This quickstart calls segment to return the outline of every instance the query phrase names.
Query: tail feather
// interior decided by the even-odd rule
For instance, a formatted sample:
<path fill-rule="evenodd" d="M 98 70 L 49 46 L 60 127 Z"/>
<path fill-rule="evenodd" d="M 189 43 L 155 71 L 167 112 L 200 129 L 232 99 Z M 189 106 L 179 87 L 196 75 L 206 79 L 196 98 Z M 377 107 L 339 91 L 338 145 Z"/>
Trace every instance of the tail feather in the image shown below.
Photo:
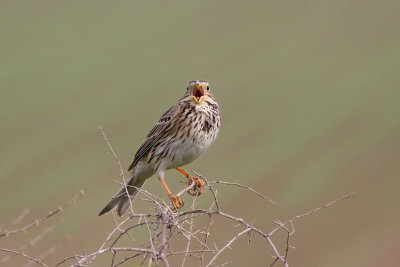
<path fill-rule="evenodd" d="M 136 195 L 138 191 L 137 189 L 133 187 L 128 187 L 129 197 L 128 198 L 125 187 L 122 187 L 120 190 L 113 198 L 101 211 L 98 216 L 100 216 L 108 212 L 117 206 L 118 206 L 117 211 L 119 216 L 122 216 L 127 210 L 130 204 L 130 198 Z M 137 184 L 131 185 L 140 188 L 144 183 L 144 181 Z"/>
<path fill-rule="evenodd" d="M 127 194 L 118 196 L 118 193 L 101 211 L 98 216 L 100 216 L 104 214 L 105 213 L 109 212 L 111 210 L 122 201 L 123 201 L 123 198 L 126 198 L 126 195 Z"/>
<path fill-rule="evenodd" d="M 128 198 L 125 199 L 127 200 L 121 200 L 119 203 L 117 210 L 119 216 L 121 216 L 126 212 L 130 205 L 130 202 Z M 136 195 L 136 191 L 135 189 L 135 193 Z"/>

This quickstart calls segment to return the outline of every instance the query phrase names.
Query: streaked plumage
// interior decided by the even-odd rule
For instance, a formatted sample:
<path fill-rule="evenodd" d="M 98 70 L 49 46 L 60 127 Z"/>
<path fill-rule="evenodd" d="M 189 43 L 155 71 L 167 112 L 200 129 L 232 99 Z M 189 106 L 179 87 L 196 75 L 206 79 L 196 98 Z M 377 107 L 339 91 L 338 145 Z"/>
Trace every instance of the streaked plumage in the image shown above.
<path fill-rule="evenodd" d="M 164 181 L 164 171 L 173 168 L 178 168 L 191 162 L 200 156 L 213 142 L 217 136 L 220 126 L 220 110 L 218 105 L 210 91 L 208 82 L 201 80 L 195 80 L 188 83 L 187 89 L 185 95 L 173 106 L 164 113 L 156 124 L 146 137 L 146 138 L 135 154 L 133 161 L 129 168 L 130 180 L 126 183 L 132 187 L 128 187 L 129 195 L 134 196 L 138 191 L 133 187 L 141 187 L 148 178 L 155 174 L 157 175 L 170 197 L 174 208 L 178 208 L 181 204 L 179 197 L 172 195 Z M 129 205 L 129 200 L 124 186 L 100 213 L 99 216 L 118 206 L 117 211 L 120 216 L 125 213 Z"/>

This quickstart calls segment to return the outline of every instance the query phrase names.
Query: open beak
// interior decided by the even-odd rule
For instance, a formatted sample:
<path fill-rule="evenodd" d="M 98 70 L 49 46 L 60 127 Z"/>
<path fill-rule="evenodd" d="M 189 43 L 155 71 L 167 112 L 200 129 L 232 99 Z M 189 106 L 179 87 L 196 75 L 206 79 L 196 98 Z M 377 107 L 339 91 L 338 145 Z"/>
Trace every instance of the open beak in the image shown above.
<path fill-rule="evenodd" d="M 194 90 L 193 89 L 193 94 L 192 96 L 193 100 L 196 104 L 200 104 L 204 99 L 204 91 L 203 87 L 199 84 L 196 84 Z"/>

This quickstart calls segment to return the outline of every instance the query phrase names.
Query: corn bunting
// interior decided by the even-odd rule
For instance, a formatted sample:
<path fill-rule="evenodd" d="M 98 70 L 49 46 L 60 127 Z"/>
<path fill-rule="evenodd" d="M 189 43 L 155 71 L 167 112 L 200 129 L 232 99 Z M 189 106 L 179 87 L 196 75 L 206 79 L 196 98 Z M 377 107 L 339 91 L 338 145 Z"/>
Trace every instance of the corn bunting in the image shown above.
<path fill-rule="evenodd" d="M 125 213 L 130 204 L 130 197 L 134 197 L 137 192 L 136 188 L 140 188 L 145 182 L 149 178 L 155 173 L 170 198 L 174 210 L 179 209 L 183 204 L 179 196 L 172 194 L 164 179 L 165 170 L 174 168 L 189 179 L 189 183 L 196 182 L 194 189 L 188 191 L 189 194 L 198 195 L 202 192 L 204 183 L 201 179 L 192 177 L 180 167 L 190 163 L 199 157 L 214 141 L 219 131 L 221 119 L 219 106 L 210 91 L 210 87 L 208 82 L 203 80 L 195 80 L 188 83 L 186 92 L 182 98 L 162 115 L 160 119 L 146 137 L 144 141 L 135 154 L 133 161 L 129 168 L 129 179 L 126 186 L 122 187 L 116 195 L 106 206 L 100 213 L 99 216 L 111 210 L 117 206 L 118 215 L 121 216 Z"/>

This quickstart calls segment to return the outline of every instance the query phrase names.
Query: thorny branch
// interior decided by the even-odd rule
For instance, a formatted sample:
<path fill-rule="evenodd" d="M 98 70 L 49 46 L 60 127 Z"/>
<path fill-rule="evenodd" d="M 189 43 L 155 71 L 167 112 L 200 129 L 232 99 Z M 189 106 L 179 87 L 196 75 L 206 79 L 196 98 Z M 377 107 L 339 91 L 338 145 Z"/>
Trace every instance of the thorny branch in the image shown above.
<path fill-rule="evenodd" d="M 211 207 L 217 207 L 218 199 L 214 193 L 214 200 L 209 209 L 196 209 L 194 204 L 195 198 L 193 199 L 193 203 L 189 209 L 185 211 L 173 212 L 168 205 L 156 196 L 143 189 L 138 189 L 140 194 L 135 201 L 145 201 L 152 204 L 156 212 L 145 214 L 131 214 L 124 218 L 110 234 L 99 250 L 90 254 L 74 256 L 78 263 L 73 266 L 87 266 L 93 261 L 95 256 L 111 251 L 114 259 L 116 253 L 123 250 L 115 248 L 119 240 L 126 234 L 142 227 L 146 227 L 152 237 L 150 243 L 140 248 L 131 248 L 135 254 L 121 261 L 121 263 L 141 256 L 147 258 L 158 260 L 165 266 L 170 266 L 169 260 L 172 256 L 176 261 L 178 255 L 183 255 L 182 262 L 183 267 L 188 256 L 195 260 L 199 260 L 200 266 L 212 266 L 219 256 L 245 233 L 254 232 L 265 239 L 273 252 L 275 258 L 271 266 L 280 260 L 285 266 L 289 266 L 287 259 L 290 247 L 290 236 L 294 234 L 294 225 L 295 221 L 310 215 L 324 208 L 327 208 L 353 195 L 354 193 L 349 194 L 303 214 L 295 216 L 287 222 L 282 223 L 277 221 L 278 226 L 269 232 L 264 231 L 256 227 L 243 219 Z M 207 242 L 208 236 L 216 234 L 210 231 L 210 227 L 213 222 L 213 216 L 218 216 L 223 217 L 233 222 L 241 224 L 245 228 L 236 234 L 222 247 L 210 246 Z M 284 230 L 287 234 L 286 246 L 284 253 L 280 252 L 275 244 L 272 240 L 272 236 L 279 230 Z M 180 236 L 187 240 L 186 247 L 181 251 L 173 251 L 172 247 L 180 246 L 176 244 Z M 212 191 L 211 184 L 216 184 L 216 182 L 208 182 L 207 179 L 198 174 L 196 174 L 206 181 L 207 187 Z M 207 215 L 208 219 L 205 225 L 200 225 L 200 218 Z M 250 189 L 237 183 L 227 183 L 230 185 L 237 185 L 238 187 L 247 189 L 254 193 L 257 192 Z M 191 250 L 191 242 L 201 248 L 197 250 Z M 188 190 L 190 186 L 179 192 L 181 193 Z M 193 230 L 195 223 L 198 230 Z M 201 236 L 206 236 L 203 242 Z M 292 230 L 289 232 L 288 224 Z M 258 191 L 256 195 L 261 195 Z M 135 218 L 137 222 L 132 222 Z"/>
<path fill-rule="evenodd" d="M 239 187 L 245 188 L 252 192 L 263 199 L 271 203 L 271 204 L 275 204 L 272 200 L 266 197 L 260 193 L 250 187 L 242 185 L 236 182 L 232 182 L 218 181 L 211 181 L 213 182 L 209 182 L 209 184 L 216 184 L 231 185 Z"/>
<path fill-rule="evenodd" d="M 0 238 L 7 238 L 19 233 L 25 233 L 30 230 L 34 227 L 38 227 L 45 221 L 60 213 L 66 208 L 74 204 L 83 197 L 84 191 L 80 189 L 80 192 L 67 202 L 54 210 L 49 212 L 45 215 L 22 227 L 16 229 L 10 230 L 5 230 L 0 234 Z M 49 266 L 40 259 L 45 255 L 49 253 L 43 253 L 37 257 L 33 257 L 26 254 L 24 250 L 28 248 L 33 246 L 40 240 L 48 233 L 53 230 L 54 226 L 51 227 L 46 227 L 43 232 L 30 240 L 28 244 L 23 244 L 19 250 L 15 250 L 3 248 L 0 248 L 0 252 L 9 253 L 7 254 L 12 255 L 21 256 L 38 265 L 45 266 Z M 23 218 L 27 215 L 29 211 L 26 208 L 17 218 L 13 220 L 13 224 L 17 224 L 21 222 Z M 0 263 L 4 263 L 9 261 L 9 257 L 0 259 Z M 53 252 L 54 251 L 54 247 L 48 251 Z"/>
<path fill-rule="evenodd" d="M 298 220 L 337 203 L 353 195 L 354 193 L 349 194 L 331 202 L 300 215 L 297 215 L 285 222 L 276 221 L 277 226 L 269 232 L 264 231 L 241 218 L 215 209 L 196 209 L 193 203 L 189 209 L 185 211 L 175 212 L 171 211 L 170 207 L 157 197 L 143 189 L 139 189 L 142 197 L 138 197 L 135 201 L 143 200 L 148 202 L 150 195 L 157 213 L 141 214 L 130 214 L 114 229 L 103 244 L 102 249 L 87 255 L 80 255 L 75 257 L 78 263 L 73 266 L 88 266 L 92 261 L 92 257 L 112 251 L 113 255 L 122 250 L 114 249 L 120 239 L 129 232 L 145 227 L 151 230 L 151 242 L 140 249 L 136 248 L 131 250 L 137 253 L 131 259 L 136 258 L 141 256 L 154 258 L 157 262 L 159 259 L 164 266 L 170 266 L 169 260 L 173 258 L 175 262 L 180 254 L 184 256 L 180 259 L 183 267 L 188 257 L 199 262 L 196 263 L 201 266 L 213 266 L 220 255 L 243 235 L 247 233 L 253 232 L 266 240 L 266 242 L 271 249 L 275 257 L 271 267 L 278 261 L 282 262 L 285 266 L 289 266 L 287 259 L 290 248 L 290 238 L 294 233 L 294 223 Z M 233 237 L 224 244 L 220 249 L 215 246 L 210 246 L 207 241 L 209 236 L 216 235 L 210 229 L 214 216 L 224 217 L 234 223 L 238 223 L 245 228 L 236 233 L 232 229 Z M 287 235 L 286 246 L 283 252 L 280 251 L 272 240 L 272 236 L 280 230 L 286 231 Z M 173 251 L 173 247 L 179 247 L 185 244 L 177 242 L 182 238 L 187 241 L 184 250 Z M 205 216 L 208 217 L 205 224 L 201 225 L 201 218 Z M 193 247 L 200 247 L 196 250 L 191 249 Z M 138 221 L 132 222 L 133 218 Z M 203 236 L 207 237 L 204 239 L 200 238 Z M 207 184 L 212 184 L 212 182 L 207 182 Z M 215 207 L 215 202 L 211 205 Z"/>
<path fill-rule="evenodd" d="M 107 145 L 115 160 L 119 168 L 120 173 L 120 177 L 122 178 L 125 189 L 126 194 L 129 195 L 127 182 L 126 181 L 122 165 L 120 162 L 118 157 L 114 151 L 103 130 L 100 126 L 99 128 L 99 132 L 100 131 Z M 130 203 L 130 208 L 132 214 L 133 212 L 133 206 L 131 201 Z"/>
<path fill-rule="evenodd" d="M 244 235 L 248 234 L 249 244 L 252 236 L 256 235 L 265 240 L 265 245 L 273 252 L 273 260 L 270 266 L 280 262 L 285 266 L 289 266 L 288 257 L 291 250 L 290 239 L 295 232 L 294 224 L 299 220 L 331 206 L 352 196 L 354 193 L 348 194 L 338 199 L 299 215 L 294 216 L 290 220 L 283 222 L 276 220 L 276 227 L 269 231 L 263 229 L 235 215 L 224 212 L 220 208 L 216 185 L 222 186 L 219 190 L 223 190 L 225 186 L 235 186 L 242 189 L 247 190 L 270 203 L 274 204 L 274 202 L 259 192 L 249 187 L 236 182 L 216 181 L 210 181 L 193 171 L 194 175 L 205 180 L 205 190 L 203 194 L 212 194 L 212 203 L 205 209 L 196 208 L 196 197 L 192 197 L 192 204 L 185 210 L 173 211 L 170 206 L 157 196 L 141 188 L 137 188 L 138 193 L 135 198 L 135 203 L 140 202 L 148 206 L 149 213 L 135 214 L 131 203 L 130 213 L 121 218 L 114 216 L 116 224 L 97 250 L 79 255 L 67 256 L 53 266 L 62 266 L 67 264 L 71 266 L 97 266 L 96 257 L 102 255 L 108 255 L 109 262 L 112 267 L 121 265 L 127 262 L 134 262 L 143 265 L 148 261 L 148 266 L 153 264 L 167 266 L 186 265 L 195 266 L 223 266 L 230 263 L 224 262 L 216 265 L 221 255 Z M 218 232 L 213 229 L 218 223 L 217 217 L 225 218 L 231 223 L 231 227 L 224 222 L 224 229 L 231 231 L 231 238 L 219 240 Z M 24 257 L 41 266 L 47 266 L 42 259 L 36 259 L 22 252 L 0 248 L 0 252 L 10 253 Z M 271 238 L 280 231 L 286 232 L 285 247 L 279 249 Z M 99 128 L 120 169 L 120 175 L 127 191 L 128 186 L 126 183 L 120 162 L 101 128 Z M 140 243 L 133 238 L 138 233 L 148 233 L 147 243 Z M 27 230 L 38 223 L 34 223 L 23 228 L 12 231 L 5 231 L 0 237 L 14 233 Z M 192 184 L 181 190 L 177 195 L 182 195 L 194 186 L 193 182 Z M 39 220 L 39 222 L 59 212 L 59 209 Z M 130 245 L 125 245 L 128 239 Z M 101 262 L 104 266 L 104 256 Z"/>
<path fill-rule="evenodd" d="M 42 266 L 48 267 L 48 265 L 47 265 L 40 260 L 38 259 L 32 258 L 34 257 L 29 256 L 23 252 L 19 252 L 14 250 L 0 248 L 0 251 L 9 253 L 18 255 L 26 258 L 31 261 L 36 263 Z"/>
<path fill-rule="evenodd" d="M 46 220 L 60 212 L 67 207 L 73 204 L 77 201 L 83 197 L 84 191 L 80 189 L 80 192 L 76 195 L 69 201 L 68 202 L 45 215 L 29 224 L 20 228 L 11 230 L 5 230 L 1 233 L 0 234 L 0 238 L 27 231 L 31 228 L 35 226 L 39 226 L 42 222 Z"/>

